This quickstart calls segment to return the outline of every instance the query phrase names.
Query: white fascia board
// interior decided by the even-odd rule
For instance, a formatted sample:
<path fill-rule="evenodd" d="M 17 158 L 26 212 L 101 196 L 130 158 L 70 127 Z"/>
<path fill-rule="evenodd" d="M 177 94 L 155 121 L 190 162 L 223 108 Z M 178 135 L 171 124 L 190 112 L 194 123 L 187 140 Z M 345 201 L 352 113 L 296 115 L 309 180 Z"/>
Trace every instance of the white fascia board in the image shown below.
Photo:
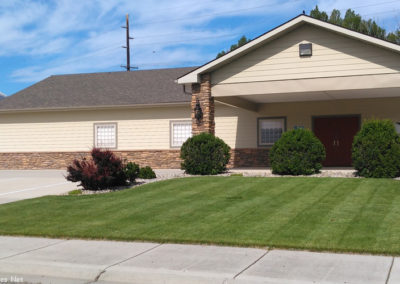
<path fill-rule="evenodd" d="M 400 46 L 396 44 L 357 32 L 326 22 L 309 17 L 310 16 L 301 15 L 274 29 L 229 53 L 204 65 L 181 77 L 175 81 L 179 84 L 184 84 L 199 83 L 199 75 L 205 72 L 212 70 L 216 67 L 225 63 L 234 57 L 254 47 L 267 41 L 267 40 L 275 37 L 282 33 L 286 32 L 295 26 L 303 23 L 307 23 L 341 34 L 366 42 L 398 52 L 400 52 Z"/>

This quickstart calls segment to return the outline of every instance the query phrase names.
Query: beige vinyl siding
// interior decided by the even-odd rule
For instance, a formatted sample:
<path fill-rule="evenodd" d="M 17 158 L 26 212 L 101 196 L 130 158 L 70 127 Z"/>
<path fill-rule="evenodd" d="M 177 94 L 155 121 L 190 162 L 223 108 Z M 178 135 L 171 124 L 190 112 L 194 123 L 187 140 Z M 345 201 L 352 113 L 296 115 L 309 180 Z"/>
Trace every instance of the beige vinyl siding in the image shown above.
<path fill-rule="evenodd" d="M 376 74 L 397 73 L 400 69 L 400 56 L 390 51 L 337 34 L 306 24 L 285 35 L 222 67 L 212 73 L 212 84 L 222 84 L 280 80 L 287 80 L 311 78 Z M 313 55 L 309 57 L 300 57 L 298 44 L 312 42 Z"/>
<path fill-rule="evenodd" d="M 216 107 L 216 127 L 215 129 L 216 135 L 226 141 L 228 145 L 233 148 L 253 148 L 257 147 L 257 117 L 287 117 L 287 130 L 293 129 L 296 126 L 303 126 L 308 129 L 312 129 L 312 116 L 359 114 L 361 115 L 362 120 L 370 118 L 390 119 L 395 122 L 400 121 L 400 98 L 386 98 L 384 99 L 343 100 L 333 101 L 301 102 L 289 103 L 280 103 L 262 104 L 258 112 L 249 111 L 242 109 L 219 104 Z"/>
<path fill-rule="evenodd" d="M 94 123 L 117 123 L 118 127 L 117 140 L 118 150 L 170 149 L 170 120 L 185 120 L 190 119 L 190 105 L 186 107 L 163 107 L 140 109 L 136 108 L 128 109 L 95 110 L 87 111 L 70 111 L 18 113 L 12 114 L 0 114 L 0 152 L 49 152 L 72 151 L 88 151 L 94 144 Z"/>

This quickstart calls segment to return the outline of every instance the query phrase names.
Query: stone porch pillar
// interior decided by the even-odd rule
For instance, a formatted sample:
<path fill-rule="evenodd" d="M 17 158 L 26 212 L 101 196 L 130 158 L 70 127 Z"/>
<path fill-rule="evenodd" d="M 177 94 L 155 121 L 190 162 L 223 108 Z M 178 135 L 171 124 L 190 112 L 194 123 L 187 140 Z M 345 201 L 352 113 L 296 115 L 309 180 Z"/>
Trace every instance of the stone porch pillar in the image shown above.
<path fill-rule="evenodd" d="M 201 79 L 200 83 L 192 84 L 191 116 L 192 122 L 192 134 L 195 135 L 199 134 L 203 132 L 215 134 L 215 118 L 214 120 L 215 110 L 214 99 L 211 94 L 211 76 L 209 73 L 201 75 Z M 198 110 L 200 106 L 201 111 Z"/>

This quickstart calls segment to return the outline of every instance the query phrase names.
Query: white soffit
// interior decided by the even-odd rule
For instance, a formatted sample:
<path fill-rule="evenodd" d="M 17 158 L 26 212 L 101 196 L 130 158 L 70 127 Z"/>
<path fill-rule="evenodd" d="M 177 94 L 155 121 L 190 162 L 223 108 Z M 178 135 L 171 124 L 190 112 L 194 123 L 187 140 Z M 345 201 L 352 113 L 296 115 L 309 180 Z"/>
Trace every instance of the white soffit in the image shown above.
<path fill-rule="evenodd" d="M 333 32 L 357 39 L 362 41 L 400 53 L 400 45 L 376 38 L 332 24 L 304 15 L 300 15 L 262 35 L 239 48 L 221 57 L 211 61 L 187 74 L 177 79 L 177 84 L 185 84 L 198 83 L 200 74 L 217 69 L 219 66 L 224 65 L 232 61 L 237 57 L 245 54 L 265 43 L 272 40 L 281 35 L 292 30 L 298 26 L 305 23 L 311 24 Z"/>
<path fill-rule="evenodd" d="M 266 103 L 289 102 L 316 101 L 333 100 L 358 99 L 366 99 L 387 98 L 400 97 L 400 88 L 391 88 L 389 89 L 384 89 L 354 90 L 332 91 L 309 92 L 301 93 L 285 93 L 277 94 L 255 95 L 239 96 L 239 98 L 255 103 Z"/>

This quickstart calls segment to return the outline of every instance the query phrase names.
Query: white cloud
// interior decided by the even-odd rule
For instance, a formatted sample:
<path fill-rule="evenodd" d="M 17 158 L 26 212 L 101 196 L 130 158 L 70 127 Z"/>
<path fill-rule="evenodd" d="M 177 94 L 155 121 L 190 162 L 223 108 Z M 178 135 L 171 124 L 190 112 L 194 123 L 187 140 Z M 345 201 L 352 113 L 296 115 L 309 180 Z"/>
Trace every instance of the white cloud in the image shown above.
<path fill-rule="evenodd" d="M 256 24 L 251 21 L 245 26 L 239 26 L 231 20 L 229 26 L 209 24 L 227 17 L 248 16 L 259 19 L 265 17 L 266 21 L 272 17 L 287 15 L 295 16 L 305 7 L 312 8 L 317 2 L 322 9 L 328 10 L 339 8 L 355 7 L 370 4 L 365 2 L 350 0 L 317 0 L 313 3 L 305 0 L 289 0 L 285 1 L 273 0 L 206 0 L 202 1 L 186 0 L 167 1 L 155 0 L 140 1 L 124 0 L 61 0 L 45 1 L 23 0 L 1 0 L 0 8 L 0 56 L 23 56 L 31 58 L 41 58 L 34 63 L 13 71 L 11 75 L 12 79 L 19 82 L 34 82 L 53 74 L 83 72 L 92 72 L 104 70 L 118 70 L 120 64 L 124 64 L 124 53 L 120 46 L 124 45 L 124 30 L 119 27 L 124 24 L 124 15 L 129 12 L 131 23 L 131 33 L 135 38 L 132 43 L 132 64 L 143 68 L 164 67 L 201 64 L 215 56 L 215 50 L 211 51 L 208 47 L 215 46 L 223 42 L 233 42 Z M 364 8 L 362 12 L 376 11 L 378 7 Z M 400 2 L 394 6 L 400 9 Z M 383 9 L 384 5 L 378 6 Z"/>

